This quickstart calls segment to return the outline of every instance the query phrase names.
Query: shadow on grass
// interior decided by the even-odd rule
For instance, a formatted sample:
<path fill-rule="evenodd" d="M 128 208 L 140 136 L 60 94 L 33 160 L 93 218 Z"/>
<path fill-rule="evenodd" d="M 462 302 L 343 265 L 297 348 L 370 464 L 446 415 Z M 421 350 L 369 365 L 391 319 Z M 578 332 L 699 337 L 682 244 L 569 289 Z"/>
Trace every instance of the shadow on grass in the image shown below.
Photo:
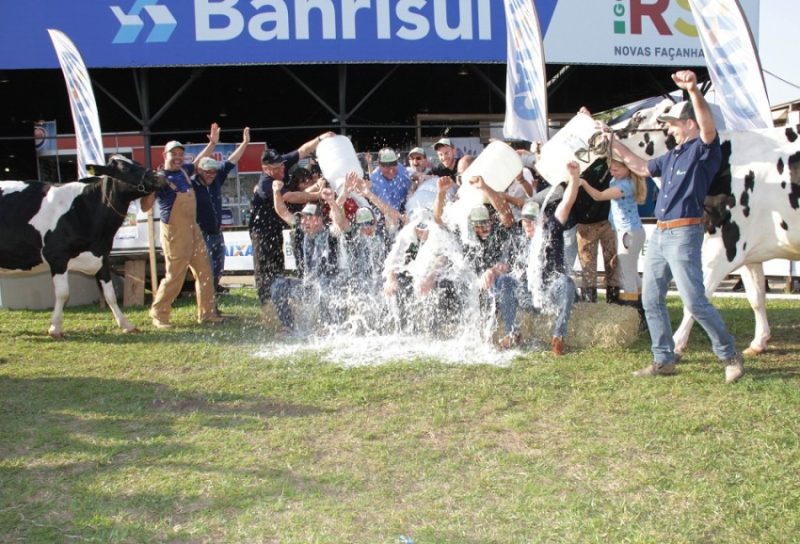
<path fill-rule="evenodd" d="M 265 500 L 274 500 L 289 488 L 324 492 L 323 485 L 281 467 L 233 466 L 223 457 L 218 459 L 194 435 L 219 430 L 221 440 L 233 440 L 252 429 L 265 430 L 271 418 L 303 418 L 333 411 L 264 397 L 230 394 L 182 392 L 159 383 L 89 377 L 60 377 L 16 378 L 0 377 L 0 482 L 0 541 L 60 541 L 77 536 L 145 542 L 165 541 L 163 526 L 174 527 L 208 509 L 215 500 L 228 501 L 227 495 L 194 496 L 161 481 L 161 474 L 175 479 L 179 473 L 194 481 L 206 474 L 216 474 L 218 481 L 258 481 L 261 485 L 235 491 L 235 502 L 246 508 Z M 168 535 L 179 540 L 190 536 L 179 531 Z M 236 447 L 225 443 L 221 449 Z"/>

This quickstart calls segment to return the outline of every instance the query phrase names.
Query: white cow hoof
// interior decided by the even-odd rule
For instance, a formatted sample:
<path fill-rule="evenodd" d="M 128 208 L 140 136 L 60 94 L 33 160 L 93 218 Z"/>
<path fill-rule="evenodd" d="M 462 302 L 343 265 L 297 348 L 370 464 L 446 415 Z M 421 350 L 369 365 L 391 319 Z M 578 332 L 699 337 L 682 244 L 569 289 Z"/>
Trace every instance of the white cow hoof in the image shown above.
<path fill-rule="evenodd" d="M 766 352 L 766 348 L 763 348 L 750 346 L 743 351 L 743 355 L 748 356 L 756 356 L 761 355 Z"/>
<path fill-rule="evenodd" d="M 139 333 L 140 331 L 136 326 L 132 326 L 128 328 L 123 328 L 123 332 L 126 334 L 132 334 Z"/>
<path fill-rule="evenodd" d="M 50 330 L 52 331 L 48 331 L 48 335 L 52 338 L 56 340 L 63 340 L 66 338 L 63 332 L 57 332 Z"/>

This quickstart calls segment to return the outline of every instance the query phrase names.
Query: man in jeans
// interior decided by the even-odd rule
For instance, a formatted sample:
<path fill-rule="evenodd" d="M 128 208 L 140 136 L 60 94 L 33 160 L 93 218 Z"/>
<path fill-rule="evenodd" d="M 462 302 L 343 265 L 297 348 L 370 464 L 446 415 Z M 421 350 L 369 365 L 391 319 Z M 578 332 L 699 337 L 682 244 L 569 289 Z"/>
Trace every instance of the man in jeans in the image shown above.
<path fill-rule="evenodd" d="M 635 376 L 652 376 L 675 374 L 677 358 L 666 302 L 667 291 L 670 280 L 674 279 L 680 296 L 687 309 L 707 332 L 714 352 L 725 364 L 725 383 L 735 383 L 744 373 L 743 358 L 735 349 L 734 341 L 717 311 L 706 298 L 703 282 L 701 254 L 704 232 L 702 221 L 704 199 L 721 162 L 720 141 L 710 109 L 698 87 L 696 75 L 692 71 L 684 70 L 671 75 L 677 86 L 688 93 L 690 100 L 673 105 L 659 120 L 668 124 L 668 131 L 676 140 L 677 146 L 662 156 L 647 162 L 636 156 L 616 139 L 612 140 L 613 147 L 632 171 L 642 176 L 661 177 L 661 185 L 656 206 L 657 228 L 649 240 L 643 279 L 642 300 L 651 337 L 654 361 L 648 366 L 636 372 Z"/>

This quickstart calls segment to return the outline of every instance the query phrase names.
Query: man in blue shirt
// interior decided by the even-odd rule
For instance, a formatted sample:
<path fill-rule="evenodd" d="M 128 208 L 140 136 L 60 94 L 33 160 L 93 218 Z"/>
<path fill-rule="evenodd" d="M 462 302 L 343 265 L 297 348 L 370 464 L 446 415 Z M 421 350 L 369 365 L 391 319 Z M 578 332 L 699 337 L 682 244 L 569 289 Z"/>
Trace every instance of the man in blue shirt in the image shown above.
<path fill-rule="evenodd" d="M 225 253 L 224 237 L 221 230 L 222 206 L 222 188 L 231 170 L 233 170 L 245 151 L 250 140 L 249 135 L 249 126 L 243 130 L 242 142 L 225 161 L 217 161 L 210 157 L 205 157 L 200 160 L 197 167 L 197 172 L 191 179 L 195 191 L 197 207 L 197 220 L 204 237 L 212 268 L 215 292 L 221 292 L 220 279 L 224 269 Z"/>
<path fill-rule="evenodd" d="M 619 152 L 625 163 L 634 172 L 643 176 L 661 177 L 661 186 L 656 205 L 657 227 L 648 244 L 643 280 L 642 299 L 652 343 L 653 363 L 636 372 L 636 376 L 654 376 L 675 374 L 677 359 L 666 299 L 669 283 L 673 278 L 685 307 L 705 330 L 711 340 L 714 353 L 724 362 L 726 383 L 736 382 L 744 373 L 743 357 L 735 350 L 734 341 L 717 311 L 706 296 L 703 281 L 701 250 L 704 233 L 702 221 L 704 201 L 711 183 L 721 163 L 720 141 L 712 114 L 697 84 L 697 77 L 692 71 L 684 70 L 671 75 L 677 86 L 688 93 L 690 100 L 676 104 L 658 120 L 668 124 L 668 131 L 675 139 L 678 145 L 664 155 L 646 162 L 635 155 L 616 139 L 612 140 L 613 149 Z"/>
<path fill-rule="evenodd" d="M 378 154 L 378 168 L 370 176 L 372 184 L 372 192 L 395 210 L 402 213 L 405 209 L 405 205 L 412 183 L 405 168 L 398 164 L 398 157 L 395 151 L 389 148 L 382 148 Z"/>

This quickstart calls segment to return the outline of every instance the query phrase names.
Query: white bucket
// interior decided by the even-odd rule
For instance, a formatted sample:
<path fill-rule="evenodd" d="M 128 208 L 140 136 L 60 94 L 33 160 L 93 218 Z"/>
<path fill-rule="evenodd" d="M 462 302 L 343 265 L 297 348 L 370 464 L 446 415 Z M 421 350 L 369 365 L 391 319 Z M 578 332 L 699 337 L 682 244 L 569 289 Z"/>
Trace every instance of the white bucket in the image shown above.
<path fill-rule="evenodd" d="M 476 176 L 481 176 L 489 187 L 500 193 L 504 192 L 520 173 L 523 167 L 522 161 L 518 153 L 508 145 L 500 141 L 493 141 L 484 149 L 462 175 L 462 184 L 458 192 L 459 200 L 464 200 L 477 205 L 486 202 L 485 194 L 469 184 L 469 179 Z"/>
<path fill-rule="evenodd" d="M 323 177 L 327 179 L 331 187 L 339 194 L 344 184 L 347 174 L 354 171 L 362 178 L 364 173 L 353 146 L 349 138 L 339 135 L 325 138 L 316 147 L 316 155 Z"/>
<path fill-rule="evenodd" d="M 540 155 L 535 165 L 536 170 L 551 184 L 559 183 L 567 179 L 567 170 L 566 166 L 569 161 L 576 160 L 575 152 L 581 149 L 588 149 L 588 142 L 592 135 L 598 130 L 593 119 L 588 115 L 580 113 L 574 117 L 549 140 L 542 147 Z"/>

